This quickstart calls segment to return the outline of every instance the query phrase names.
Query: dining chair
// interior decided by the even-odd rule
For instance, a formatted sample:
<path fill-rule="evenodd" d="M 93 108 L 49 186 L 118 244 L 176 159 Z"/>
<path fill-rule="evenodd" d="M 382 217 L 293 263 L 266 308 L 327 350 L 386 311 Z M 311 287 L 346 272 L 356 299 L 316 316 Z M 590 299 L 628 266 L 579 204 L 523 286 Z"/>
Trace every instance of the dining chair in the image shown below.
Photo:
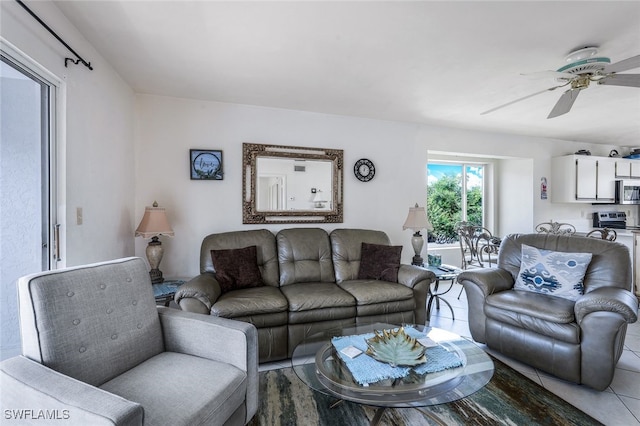
<path fill-rule="evenodd" d="M 606 228 L 600 229 L 595 229 L 586 234 L 586 237 L 602 239 L 608 241 L 615 241 L 617 237 L 617 233 L 614 229 Z"/>
<path fill-rule="evenodd" d="M 577 232 L 575 226 L 569 223 L 560 223 L 552 220 L 548 222 L 543 222 L 536 225 L 535 230 L 538 233 L 557 235 L 573 235 Z"/>
<path fill-rule="evenodd" d="M 497 255 L 500 243 L 500 239 L 493 236 L 491 232 L 486 228 L 481 226 L 469 224 L 468 222 L 460 222 L 457 227 L 457 231 L 461 252 L 461 269 L 466 270 L 472 268 L 478 268 L 491 267 L 492 264 L 497 264 Z M 463 290 L 462 288 L 457 298 L 459 299 Z"/>

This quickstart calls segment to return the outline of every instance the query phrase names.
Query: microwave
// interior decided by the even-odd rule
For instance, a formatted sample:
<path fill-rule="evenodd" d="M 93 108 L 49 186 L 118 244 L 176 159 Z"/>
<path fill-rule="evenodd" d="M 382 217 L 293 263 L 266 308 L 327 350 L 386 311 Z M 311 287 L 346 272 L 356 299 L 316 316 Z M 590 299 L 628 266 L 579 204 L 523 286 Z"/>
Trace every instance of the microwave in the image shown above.
<path fill-rule="evenodd" d="M 616 181 L 616 204 L 640 204 L 640 179 L 638 180 L 622 180 Z"/>

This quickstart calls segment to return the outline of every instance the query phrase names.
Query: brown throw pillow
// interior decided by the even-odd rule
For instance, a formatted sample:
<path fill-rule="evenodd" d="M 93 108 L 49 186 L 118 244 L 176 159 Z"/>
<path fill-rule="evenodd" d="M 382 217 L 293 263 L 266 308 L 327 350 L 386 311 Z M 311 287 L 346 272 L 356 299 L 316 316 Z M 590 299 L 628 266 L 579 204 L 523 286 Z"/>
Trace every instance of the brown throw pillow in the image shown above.
<path fill-rule="evenodd" d="M 216 277 L 221 287 L 222 293 L 243 288 L 258 287 L 264 285 L 259 268 L 257 264 L 257 250 L 255 245 L 238 249 L 211 250 L 212 261 L 214 266 Z"/>
<path fill-rule="evenodd" d="M 400 266 L 402 246 L 391 246 L 365 243 L 363 242 L 361 248 L 361 261 L 357 279 L 373 279 L 393 282 L 397 282 L 398 272 Z"/>

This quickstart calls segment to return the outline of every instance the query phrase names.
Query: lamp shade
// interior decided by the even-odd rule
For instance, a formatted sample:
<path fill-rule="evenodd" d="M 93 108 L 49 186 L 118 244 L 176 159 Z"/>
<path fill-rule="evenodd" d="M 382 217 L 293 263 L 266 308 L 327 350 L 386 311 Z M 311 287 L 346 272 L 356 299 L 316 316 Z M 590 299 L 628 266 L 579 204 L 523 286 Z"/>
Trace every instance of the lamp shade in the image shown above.
<path fill-rule="evenodd" d="M 148 238 L 160 235 L 174 236 L 174 232 L 169 223 L 166 216 L 165 208 L 157 206 L 155 202 L 153 207 L 146 207 L 144 215 L 138 227 L 135 232 L 135 236 L 141 236 L 145 238 Z"/>
<path fill-rule="evenodd" d="M 322 191 L 318 190 L 315 195 L 313 201 L 314 202 L 324 202 L 328 201 Z"/>
<path fill-rule="evenodd" d="M 424 207 L 419 207 L 417 203 L 414 207 L 410 207 L 408 215 L 403 226 L 403 230 L 410 229 L 416 232 L 422 229 L 432 230 L 433 228 L 428 219 Z"/>

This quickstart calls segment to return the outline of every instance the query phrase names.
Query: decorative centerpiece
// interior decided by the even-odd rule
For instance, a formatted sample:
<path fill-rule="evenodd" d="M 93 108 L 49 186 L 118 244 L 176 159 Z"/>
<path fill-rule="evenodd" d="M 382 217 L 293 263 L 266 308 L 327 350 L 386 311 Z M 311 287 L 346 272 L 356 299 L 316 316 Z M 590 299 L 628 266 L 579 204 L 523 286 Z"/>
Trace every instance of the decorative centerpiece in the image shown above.
<path fill-rule="evenodd" d="M 426 348 L 415 339 L 407 334 L 402 326 L 396 330 L 390 330 L 374 331 L 374 337 L 366 340 L 367 346 L 366 354 L 381 362 L 387 363 L 393 367 L 400 366 L 413 366 L 426 363 L 427 359 L 425 354 Z"/>

